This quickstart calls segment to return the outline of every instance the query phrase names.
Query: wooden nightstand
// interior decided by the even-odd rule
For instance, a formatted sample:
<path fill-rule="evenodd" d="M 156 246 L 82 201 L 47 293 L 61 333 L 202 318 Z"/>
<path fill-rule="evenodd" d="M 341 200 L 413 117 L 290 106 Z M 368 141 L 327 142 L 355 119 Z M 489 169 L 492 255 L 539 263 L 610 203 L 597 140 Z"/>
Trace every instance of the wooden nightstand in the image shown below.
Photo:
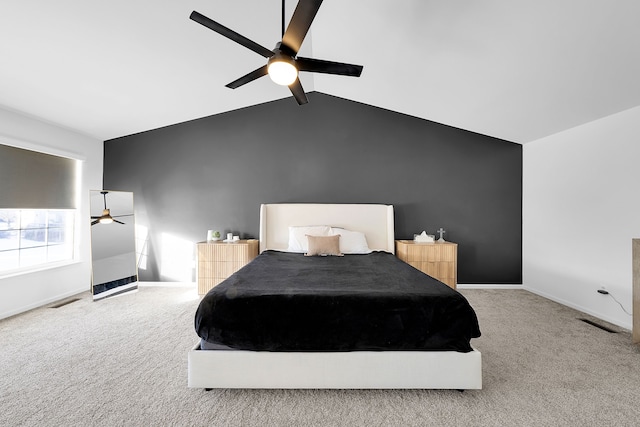
<path fill-rule="evenodd" d="M 449 242 L 437 243 L 416 243 L 411 240 L 396 240 L 396 254 L 398 258 L 425 273 L 439 280 L 456 290 L 457 282 L 457 244 Z"/>
<path fill-rule="evenodd" d="M 241 240 L 235 243 L 215 242 L 201 242 L 197 243 L 197 276 L 198 292 L 201 296 L 230 276 L 256 257 L 259 251 L 259 240 Z"/>

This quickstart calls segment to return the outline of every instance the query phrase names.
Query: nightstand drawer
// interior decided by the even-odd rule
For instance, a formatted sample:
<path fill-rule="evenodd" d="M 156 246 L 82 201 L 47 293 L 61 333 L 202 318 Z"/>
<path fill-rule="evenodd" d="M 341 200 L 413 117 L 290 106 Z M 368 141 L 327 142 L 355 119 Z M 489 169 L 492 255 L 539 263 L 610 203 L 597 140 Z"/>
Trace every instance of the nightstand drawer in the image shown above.
<path fill-rule="evenodd" d="M 396 240 L 396 256 L 419 270 L 437 279 L 455 289 L 457 285 L 457 244 L 449 242 L 439 243 L 415 243 L 410 240 Z"/>
<path fill-rule="evenodd" d="M 407 245 L 406 256 L 408 262 L 442 262 L 440 261 L 450 262 L 456 258 L 457 245 L 451 244 L 433 243 L 435 244 L 419 244 Z"/>
<path fill-rule="evenodd" d="M 225 279 L 229 277 L 257 256 L 259 249 L 259 240 L 242 240 L 234 243 L 214 242 L 203 242 L 197 243 L 197 254 L 198 260 L 197 265 L 198 270 L 197 272 L 198 292 L 201 296 L 206 293 L 212 288 L 220 283 Z"/>

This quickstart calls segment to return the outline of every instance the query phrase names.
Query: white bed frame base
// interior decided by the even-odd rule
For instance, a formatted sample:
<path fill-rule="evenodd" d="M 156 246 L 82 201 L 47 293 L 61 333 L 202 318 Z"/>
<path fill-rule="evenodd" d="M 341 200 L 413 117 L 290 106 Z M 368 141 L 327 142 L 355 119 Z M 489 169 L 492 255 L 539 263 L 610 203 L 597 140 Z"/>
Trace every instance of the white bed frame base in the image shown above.
<path fill-rule="evenodd" d="M 322 389 L 482 389 L 481 353 L 477 351 L 468 353 L 450 352 L 380 351 L 375 353 L 370 351 L 307 353 L 232 351 L 219 350 L 213 351 L 201 351 L 199 344 L 189 353 L 189 369 L 188 386 L 197 388 Z M 209 353 L 217 353 L 212 359 Z"/>
<path fill-rule="evenodd" d="M 482 389 L 482 366 L 481 353 L 476 350 L 466 353 L 447 351 L 364 351 L 342 352 L 277 352 L 226 350 L 201 350 L 199 342 L 188 354 L 188 387 L 197 388 L 302 389 Z M 364 232 L 371 249 L 394 252 L 393 206 L 384 205 L 322 204 L 269 204 L 261 206 L 260 221 L 260 252 L 269 249 L 286 249 L 288 240 L 288 227 L 296 225 L 328 225 Z"/>

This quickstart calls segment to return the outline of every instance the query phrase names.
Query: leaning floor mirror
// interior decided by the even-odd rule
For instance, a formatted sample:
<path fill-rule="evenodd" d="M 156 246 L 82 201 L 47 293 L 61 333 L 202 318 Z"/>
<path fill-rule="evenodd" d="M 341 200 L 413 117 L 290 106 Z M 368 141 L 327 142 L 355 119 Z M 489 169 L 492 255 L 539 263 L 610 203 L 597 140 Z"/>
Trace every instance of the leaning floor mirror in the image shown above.
<path fill-rule="evenodd" d="M 133 193 L 120 191 L 91 190 L 90 195 L 91 229 L 92 287 L 93 299 L 96 300 L 136 290 L 138 279 L 135 246 L 135 232 L 133 198 Z"/>

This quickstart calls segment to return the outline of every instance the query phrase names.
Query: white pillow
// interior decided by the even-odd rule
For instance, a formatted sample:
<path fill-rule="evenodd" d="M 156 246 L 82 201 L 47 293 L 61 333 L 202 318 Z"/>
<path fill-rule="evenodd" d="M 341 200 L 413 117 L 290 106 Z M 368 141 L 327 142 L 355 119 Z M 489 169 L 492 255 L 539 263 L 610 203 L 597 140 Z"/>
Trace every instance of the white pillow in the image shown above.
<path fill-rule="evenodd" d="M 308 240 L 306 235 L 319 236 L 326 236 L 330 235 L 331 227 L 329 226 L 289 226 L 289 239 L 287 252 L 303 253 L 308 252 Z"/>
<path fill-rule="evenodd" d="M 369 247 L 364 233 L 360 232 L 347 230 L 343 228 L 333 227 L 331 229 L 330 235 L 340 235 L 340 251 L 344 254 L 370 254 L 372 251 Z"/>

